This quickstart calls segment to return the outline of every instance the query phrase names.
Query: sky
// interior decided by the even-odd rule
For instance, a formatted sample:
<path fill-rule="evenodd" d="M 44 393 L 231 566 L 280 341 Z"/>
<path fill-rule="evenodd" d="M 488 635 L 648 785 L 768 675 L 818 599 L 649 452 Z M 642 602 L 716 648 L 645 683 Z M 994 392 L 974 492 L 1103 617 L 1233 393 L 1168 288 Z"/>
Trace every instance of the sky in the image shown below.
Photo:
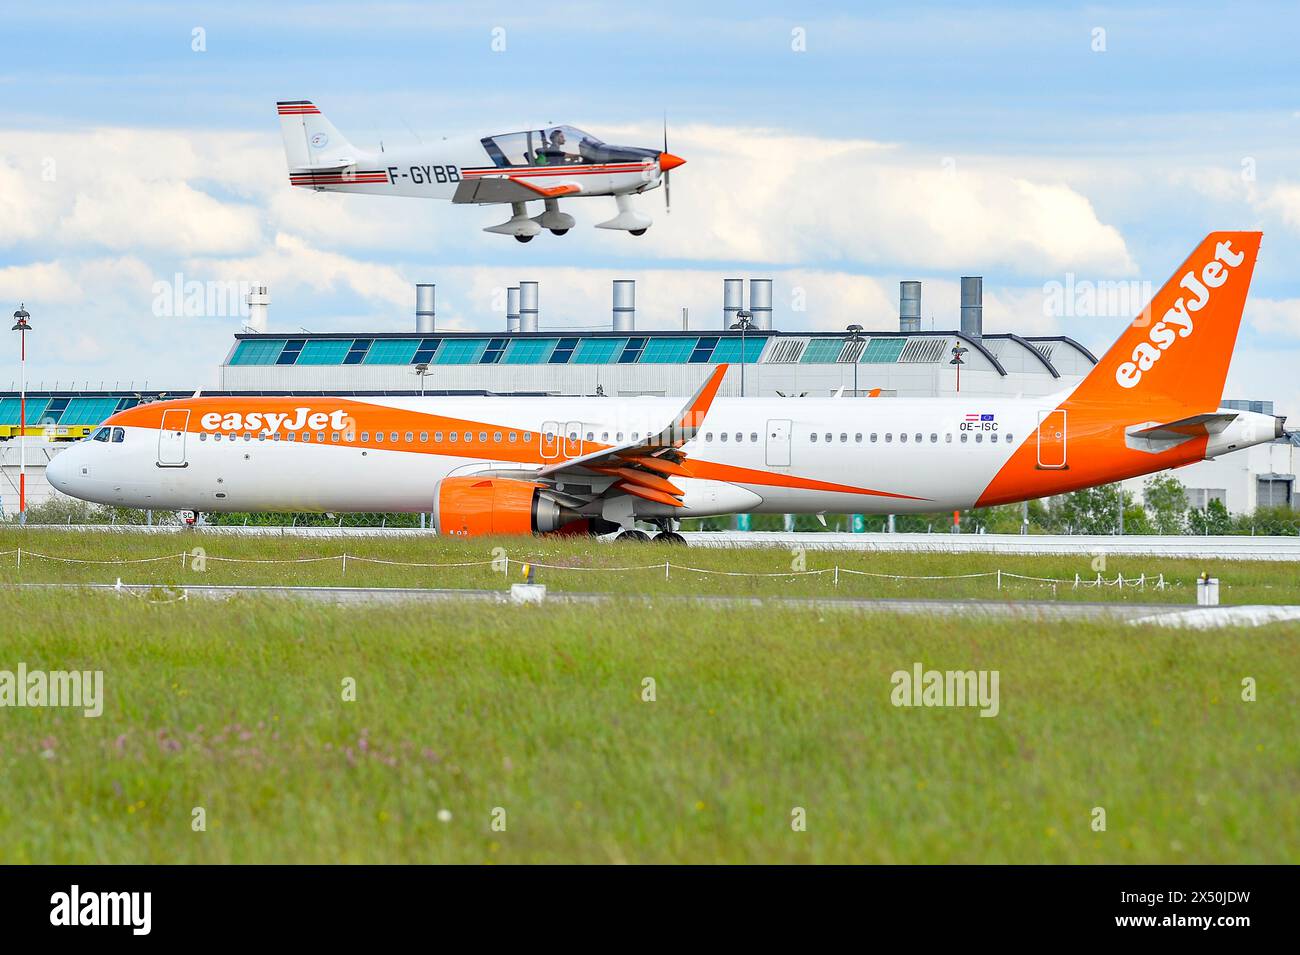
<path fill-rule="evenodd" d="M 722 278 L 773 277 L 776 327 L 787 329 L 897 328 L 898 280 L 921 279 L 925 327 L 956 328 L 960 275 L 984 275 L 986 331 L 1070 335 L 1099 354 L 1210 230 L 1261 229 L 1265 235 L 1225 396 L 1271 400 L 1300 422 L 1300 199 L 1300 77 L 1293 50 L 1300 10 L 1282 3 L 1144 5 L 731 3 L 438 3 L 4 4 L 0 33 L 0 306 L 33 314 L 29 374 L 33 387 L 210 388 L 243 320 L 237 313 L 177 315 L 160 303 L 159 289 L 182 283 L 268 283 L 271 331 L 397 331 L 413 328 L 414 283 L 436 282 L 440 328 L 500 330 L 505 289 L 527 278 L 541 282 L 542 328 L 609 326 L 611 279 L 637 279 L 639 328 L 679 328 L 682 306 L 700 330 L 720 326 Z M 614 214 L 612 198 L 591 197 L 564 203 L 579 225 L 562 239 L 546 234 L 525 245 L 481 230 L 507 217 L 499 211 L 427 200 L 312 193 L 289 186 L 274 103 L 309 98 L 359 147 L 414 145 L 569 122 L 612 142 L 656 147 L 664 136 L 687 164 L 674 172 L 671 215 L 657 190 L 635 200 L 656 222 L 642 238 L 589 228 Z M 19 379 L 16 350 L 0 362 L 0 391 Z"/>

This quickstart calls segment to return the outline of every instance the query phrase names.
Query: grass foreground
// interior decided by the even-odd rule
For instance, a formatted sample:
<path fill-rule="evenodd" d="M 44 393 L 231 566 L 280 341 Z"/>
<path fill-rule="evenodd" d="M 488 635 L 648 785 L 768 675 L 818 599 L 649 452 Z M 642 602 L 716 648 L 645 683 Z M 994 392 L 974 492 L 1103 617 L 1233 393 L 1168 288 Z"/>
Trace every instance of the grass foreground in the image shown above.
<path fill-rule="evenodd" d="M 289 599 L 149 603 L 137 595 L 0 590 L 0 668 L 103 670 L 104 710 L 97 719 L 66 708 L 0 708 L 0 863 L 253 862 L 1012 862 L 1023 863 L 1290 862 L 1300 847 L 1300 711 L 1296 697 L 1298 625 L 1277 625 L 1246 631 L 1171 631 L 1098 622 L 1046 623 L 978 618 L 956 623 L 918 616 L 634 602 L 533 607 L 452 602 L 430 606 L 333 607 Z M 994 718 L 969 709 L 892 706 L 892 672 L 925 668 L 998 670 L 1001 702 Z M 1255 702 L 1241 698 L 1247 677 L 1258 687 Z"/>

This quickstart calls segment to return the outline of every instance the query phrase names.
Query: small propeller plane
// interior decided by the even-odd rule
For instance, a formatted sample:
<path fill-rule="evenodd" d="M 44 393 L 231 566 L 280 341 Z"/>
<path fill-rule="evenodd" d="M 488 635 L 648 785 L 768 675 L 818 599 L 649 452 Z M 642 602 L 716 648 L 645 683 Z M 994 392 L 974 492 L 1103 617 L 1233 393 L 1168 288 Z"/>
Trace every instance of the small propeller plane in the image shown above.
<path fill-rule="evenodd" d="M 358 149 L 343 136 L 310 100 L 277 102 L 291 185 L 317 190 L 444 199 L 457 204 L 509 204 L 513 213 L 509 219 L 484 231 L 512 236 L 525 243 L 545 229 L 562 236 L 576 224 L 572 216 L 559 210 L 559 198 L 613 195 L 618 214 L 595 227 L 643 235 L 653 222 L 650 217 L 631 208 L 631 197 L 663 185 L 666 207 L 670 210 L 670 171 L 686 161 L 668 151 L 666 122 L 662 149 L 612 145 L 570 125 L 553 125 L 515 133 L 451 140 L 388 151 Z M 541 200 L 544 210 L 530 217 L 527 203 Z"/>

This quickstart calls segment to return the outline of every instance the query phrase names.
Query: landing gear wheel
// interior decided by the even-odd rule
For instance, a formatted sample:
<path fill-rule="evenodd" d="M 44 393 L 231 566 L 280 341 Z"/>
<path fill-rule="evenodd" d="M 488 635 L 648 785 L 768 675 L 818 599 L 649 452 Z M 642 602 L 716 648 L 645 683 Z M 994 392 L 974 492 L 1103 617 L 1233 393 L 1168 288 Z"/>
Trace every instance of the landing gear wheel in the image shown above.
<path fill-rule="evenodd" d="M 639 229 L 629 230 L 629 233 L 634 236 L 641 236 L 646 233 L 647 229 L 643 228 Z"/>
<path fill-rule="evenodd" d="M 680 533 L 668 531 L 658 534 L 654 539 L 655 543 L 660 543 L 672 545 L 678 545 L 683 546 L 687 543 L 685 538 Z"/>
<path fill-rule="evenodd" d="M 552 234 L 558 236 L 562 236 L 566 234 L 569 230 L 567 227 L 562 229 L 552 229 L 550 230 Z"/>
<path fill-rule="evenodd" d="M 639 530 L 629 530 L 623 532 L 618 535 L 617 540 L 621 541 L 641 543 L 651 541 L 650 536 L 644 532 Z"/>
<path fill-rule="evenodd" d="M 526 243 L 532 240 L 533 235 L 515 235 L 516 240 L 521 243 Z"/>

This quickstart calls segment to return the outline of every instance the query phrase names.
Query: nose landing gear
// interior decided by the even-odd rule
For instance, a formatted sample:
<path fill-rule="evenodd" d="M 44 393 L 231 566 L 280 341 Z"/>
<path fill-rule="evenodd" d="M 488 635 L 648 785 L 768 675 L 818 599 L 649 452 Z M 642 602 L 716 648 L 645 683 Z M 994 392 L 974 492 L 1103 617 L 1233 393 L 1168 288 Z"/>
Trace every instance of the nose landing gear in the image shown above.
<path fill-rule="evenodd" d="M 643 235 L 652 224 L 651 218 L 632 209 L 630 197 L 626 195 L 615 195 L 618 210 L 618 214 L 613 218 L 597 224 L 596 228 L 626 231 L 633 235 Z"/>

